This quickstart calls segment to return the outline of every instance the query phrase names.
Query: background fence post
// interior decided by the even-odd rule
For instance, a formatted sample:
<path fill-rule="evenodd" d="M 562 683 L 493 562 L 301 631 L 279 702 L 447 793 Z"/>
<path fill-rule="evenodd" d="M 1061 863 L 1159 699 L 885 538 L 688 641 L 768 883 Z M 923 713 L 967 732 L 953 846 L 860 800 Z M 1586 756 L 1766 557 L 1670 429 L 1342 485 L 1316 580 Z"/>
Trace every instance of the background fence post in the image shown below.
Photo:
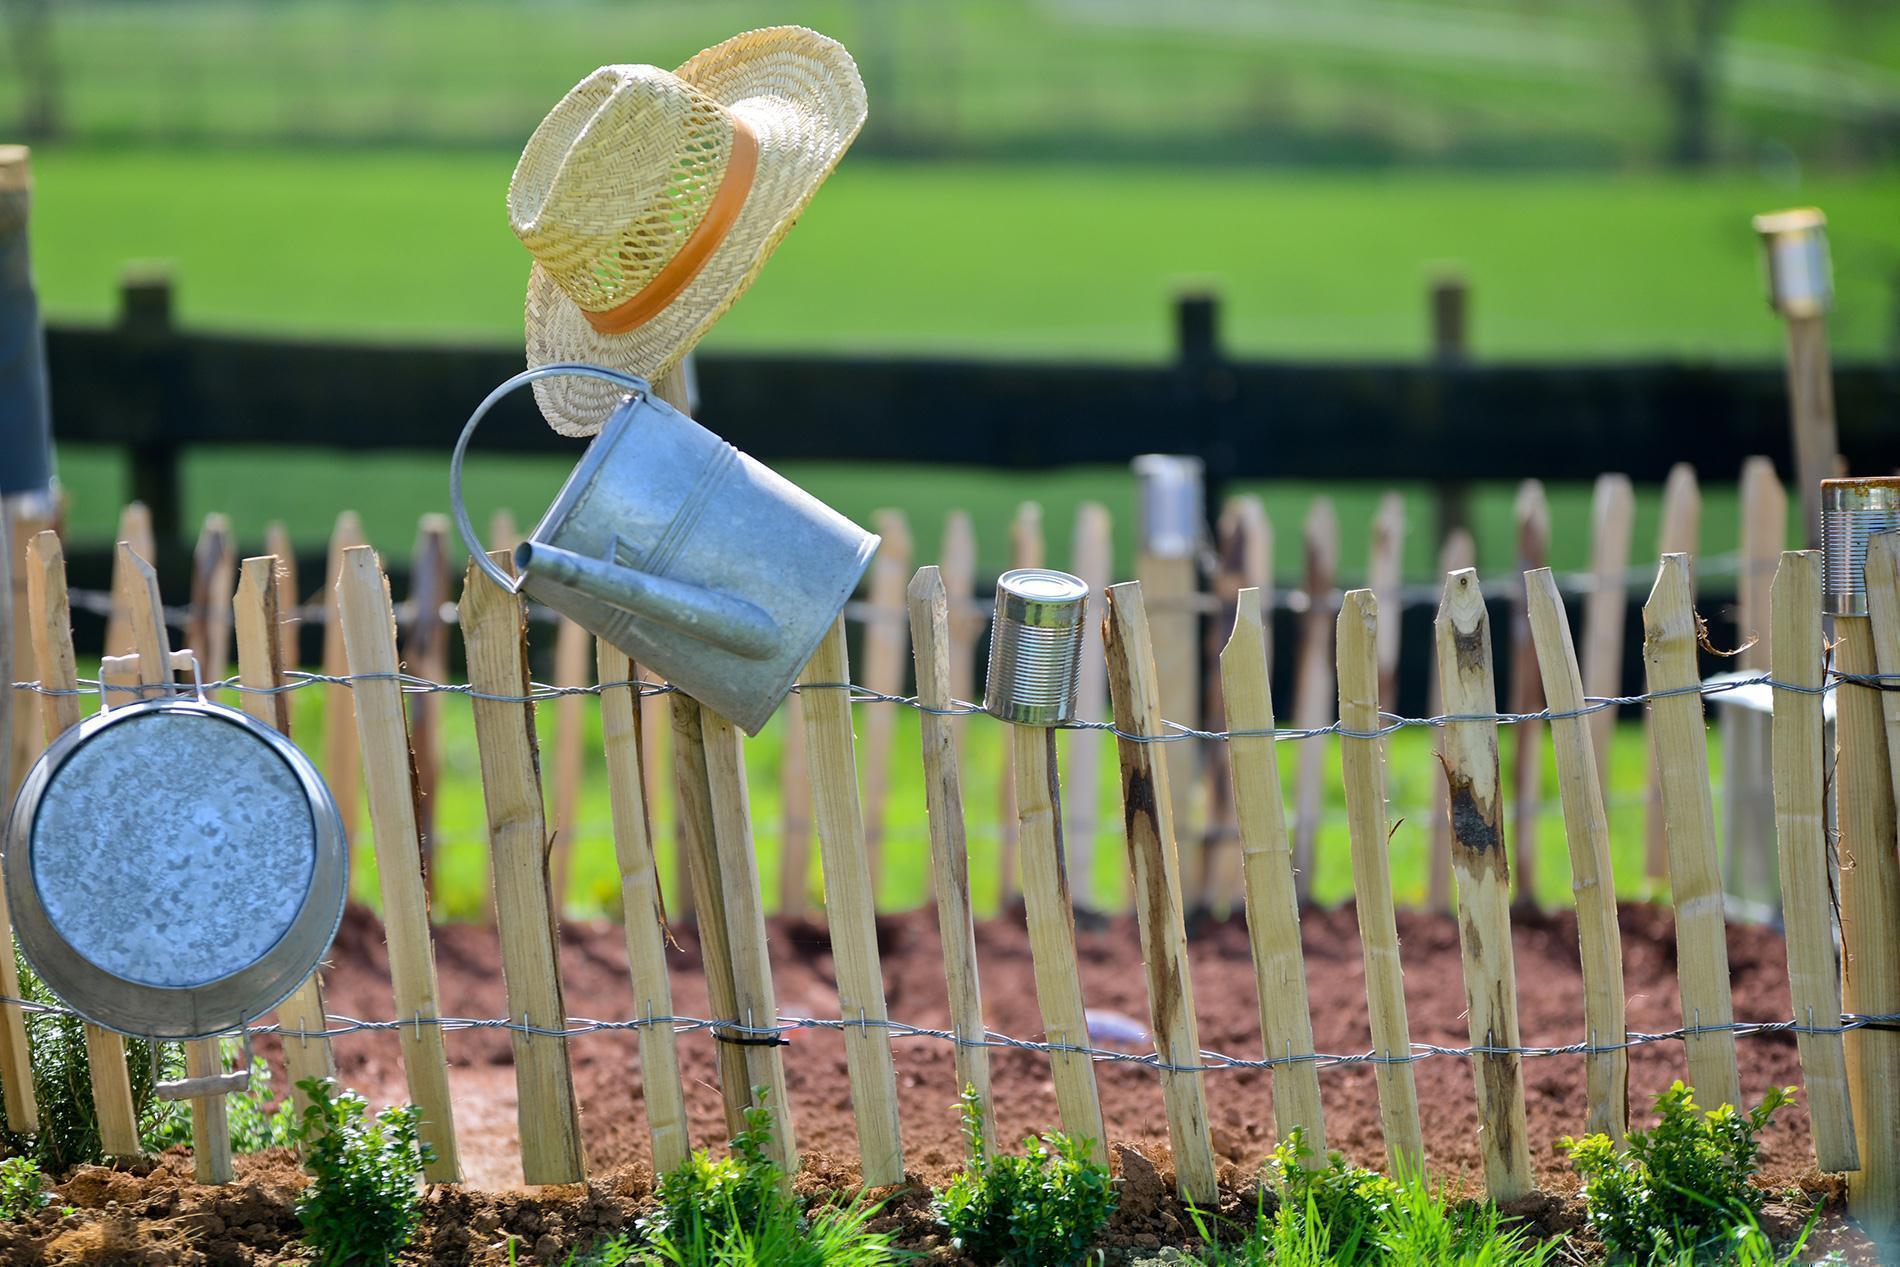
<path fill-rule="evenodd" d="M 1445 726 L 1440 748 L 1446 785 L 1451 860 L 1457 873 L 1460 941 L 1470 1040 L 1473 1046 L 1520 1047 L 1514 951 L 1511 938 L 1510 895 L 1497 722 L 1464 720 Z M 1497 712 L 1490 625 L 1475 570 L 1465 568 L 1449 574 L 1436 621 L 1436 660 L 1444 713 L 1480 717 Z M 1520 1055 L 1499 1053 L 1473 1056 L 1473 1071 L 1482 1122 L 1480 1137 L 1489 1196 L 1502 1203 L 1533 1191 Z"/>
<path fill-rule="evenodd" d="M 1529 620 L 1545 698 L 1553 715 L 1550 725 L 1571 868 L 1585 995 L 1585 1040 L 1602 1049 L 1587 1053 L 1587 1131 L 1623 1141 L 1628 1123 L 1627 1088 L 1626 1013 L 1619 925 L 1602 785 L 1595 763 L 1595 750 L 1584 706 L 1584 687 L 1562 599 L 1549 567 L 1525 573 Z"/>
<path fill-rule="evenodd" d="M 1136 562 L 1136 578 L 1155 605 L 1155 614 L 1149 623 L 1163 716 L 1173 723 L 1199 727 L 1202 698 L 1198 543 L 1186 553 L 1161 555 L 1142 548 Z M 1207 859 L 1196 813 L 1196 788 L 1201 776 L 1202 752 L 1199 740 L 1187 740 L 1175 745 L 1175 780 L 1171 785 L 1173 823 L 1179 848 L 1179 884 L 1199 902 L 1208 884 Z"/>
<path fill-rule="evenodd" d="M 886 695 L 902 694 L 908 634 L 905 588 L 912 574 L 913 545 L 907 519 L 902 510 L 886 509 L 873 514 L 874 530 L 884 539 L 870 566 L 863 645 L 863 685 Z M 864 716 L 864 748 L 862 810 L 863 845 L 874 901 L 881 879 L 890 768 L 897 710 L 889 705 L 871 708 Z"/>
<path fill-rule="evenodd" d="M 1306 612 L 1302 618 L 1293 703 L 1293 723 L 1296 728 L 1311 730 L 1327 726 L 1335 719 L 1333 593 L 1338 555 L 1338 523 L 1331 500 L 1323 496 L 1313 498 L 1304 526 Z M 1302 902 L 1310 900 L 1317 861 L 1316 845 L 1324 806 L 1326 744 L 1314 742 L 1301 744 L 1297 751 L 1293 859 L 1297 892 Z"/>
<path fill-rule="evenodd" d="M 395 1005 L 400 1019 L 416 1023 L 398 1032 L 410 1099 L 422 1110 L 421 1138 L 432 1146 L 435 1158 L 423 1171 L 430 1183 L 458 1182 L 461 1174 L 441 1027 L 434 1022 L 440 1014 L 416 805 L 416 786 L 399 682 L 396 631 L 388 584 L 373 551 L 365 545 L 349 549 L 338 562 L 333 611 L 344 646 L 347 672 L 354 676 L 355 711 L 381 892 Z M 328 715 L 326 725 L 335 725 L 335 714 Z"/>
<path fill-rule="evenodd" d="M 952 509 L 946 517 L 940 551 L 940 576 L 946 592 L 949 672 L 949 690 L 954 700 L 970 701 L 976 692 L 975 648 L 988 619 L 977 596 L 977 541 L 969 512 Z M 965 724 L 963 718 L 955 718 L 951 726 L 960 748 Z"/>
<path fill-rule="evenodd" d="M 625 653 L 603 639 L 596 639 L 597 676 L 601 689 L 603 752 L 611 805 L 615 857 L 620 875 L 621 914 L 636 1016 L 651 1022 L 640 1027 L 641 1098 L 648 1124 L 655 1174 L 668 1174 L 688 1159 L 691 1148 L 673 1025 L 673 1001 L 665 957 L 664 914 L 641 764 L 640 713 L 633 666 Z"/>
<path fill-rule="evenodd" d="M 1161 1072 L 1178 1193 L 1196 1205 L 1215 1201 L 1218 1193 L 1202 1074 L 1196 1069 L 1201 1059 L 1182 907 L 1182 886 L 1176 864 L 1175 826 L 1166 745 L 1118 737 L 1127 847 L 1144 964 L 1147 969 L 1149 1008 L 1156 1053 L 1174 1069 Z M 1109 587 L 1106 593 L 1105 650 L 1116 727 L 1127 736 L 1164 734 L 1160 688 L 1139 581 Z"/>
<path fill-rule="evenodd" d="M 850 692 L 836 686 L 851 681 L 843 616 L 837 617 L 801 675 L 801 685 L 832 684 L 824 689 L 802 691 L 814 822 L 818 834 L 826 891 L 826 912 L 843 1021 L 861 1023 L 844 1031 L 848 1074 L 859 1142 L 864 1186 L 874 1188 L 902 1182 L 904 1171 L 894 1066 L 877 938 L 874 888 L 853 743 Z M 894 705 L 873 704 L 873 713 L 891 717 Z M 887 676 L 901 673 L 901 663 L 878 666 Z M 877 618 L 900 619 L 901 608 L 886 613 L 880 605 Z M 885 524 L 902 530 L 901 522 Z M 888 590 L 888 579 L 877 587 Z"/>
<path fill-rule="evenodd" d="M 1430 825 L 1427 906 L 1431 911 L 1448 914 L 1452 911 L 1452 879 L 1454 836 L 1446 785 L 1435 778 L 1432 783 L 1434 809 Z M 1475 544 L 1468 529 L 1454 528 L 1445 535 L 1439 557 L 1439 573 L 1447 577 L 1475 566 Z M 1446 677 L 1441 666 L 1432 676 L 1429 693 L 1429 713 L 1434 716 L 1467 710 L 1448 709 L 1445 704 Z M 1450 734 L 1449 729 L 1439 729 L 1435 738 L 1435 750 L 1442 763 Z M 1396 688 L 1389 694 L 1382 683 L 1381 697 L 1390 707 L 1397 708 Z M 1392 606 L 1394 624 L 1402 616 L 1402 606 Z M 1494 705 L 1485 711 L 1496 711 Z"/>
<path fill-rule="evenodd" d="M 1000 814 L 999 831 L 999 906 L 1005 908 L 1020 891 L 1021 877 L 1018 857 L 1019 818 L 1016 798 L 1019 779 L 1015 772 L 1015 745 L 1005 743 L 998 805 Z M 1011 526 L 1011 568 L 1044 567 L 1045 549 L 1041 505 L 1032 501 L 1020 503 Z"/>
<path fill-rule="evenodd" d="M 1406 508 L 1403 494 L 1389 489 L 1381 497 L 1371 524 L 1367 574 L 1367 585 L 1381 610 L 1390 614 L 1390 618 L 1379 624 L 1377 648 L 1380 699 L 1390 706 L 1398 707 L 1398 667 L 1401 648 L 1403 563 L 1406 529 Z M 1452 534 L 1447 532 L 1444 539 L 1448 543 Z"/>
<path fill-rule="evenodd" d="M 1658 555 L 1683 554 L 1693 560 L 1699 551 L 1701 498 L 1694 468 L 1685 461 L 1672 467 L 1663 487 L 1658 549 Z M 1654 881 L 1668 878 L 1669 853 L 1661 787 L 1660 761 L 1656 749 L 1656 731 L 1654 720 L 1646 717 L 1646 737 L 1650 751 L 1645 810 L 1645 873 Z"/>
<path fill-rule="evenodd" d="M 1787 685 L 1774 687 L 1772 721 L 1773 791 L 1793 1019 L 1803 1026 L 1831 1027 L 1842 1012 L 1841 963 L 1837 953 L 1825 813 L 1824 714 L 1822 689 L 1826 682 L 1822 610 L 1822 554 L 1817 551 L 1784 552 L 1772 585 L 1772 678 Z M 1839 1033 L 1796 1033 L 1818 1168 L 1830 1172 L 1853 1171 L 1860 1165 L 1848 1090 L 1843 1038 Z"/>
<path fill-rule="evenodd" d="M 176 354 L 172 280 L 168 265 L 147 262 L 125 271 L 120 280 L 118 328 L 126 337 L 144 379 L 130 395 L 140 437 L 125 446 L 134 499 L 149 508 L 154 540 L 170 552 L 180 540 L 183 520 L 180 472 L 181 446 L 170 435 L 174 404 L 167 397 L 166 384 L 175 377 L 175 368 L 166 364 Z M 139 556 L 156 562 L 158 553 L 148 552 Z"/>
<path fill-rule="evenodd" d="M 909 585 L 908 598 L 920 717 L 932 876 L 953 1032 L 958 1041 L 953 1053 L 959 1092 L 970 1091 L 982 1116 L 981 1129 L 985 1154 L 994 1149 L 996 1138 L 987 1049 L 978 1045 L 985 1037 L 974 936 L 956 719 L 938 710 L 953 708 L 949 595 L 938 567 L 923 567 Z"/>
<path fill-rule="evenodd" d="M 289 695 L 280 691 L 285 683 L 276 574 L 279 561 L 273 555 L 246 559 L 241 566 L 232 605 L 237 644 L 239 678 L 246 690 L 239 694 L 244 713 L 288 736 L 291 718 Z M 330 1041 L 323 1033 L 328 1026 L 319 967 L 276 1009 L 280 1025 L 312 1036 L 300 1038 L 285 1034 L 282 1040 L 291 1100 L 300 1116 L 309 1103 L 309 1096 L 297 1085 L 305 1080 L 332 1078 L 336 1072 Z"/>
<path fill-rule="evenodd" d="M 52 689 L 44 645 L 45 604 L 34 600 L 40 589 L 39 533 L 17 550 L 9 536 L 11 516 L 4 500 L 0 498 L 0 692 L 0 742 L 8 745 L 0 759 L 0 808 L 10 809 L 15 792 L 26 771 L 25 754 L 13 751 L 14 729 L 33 725 L 30 698 L 12 688 L 14 679 L 32 673 L 46 689 Z M 7 1130 L 24 1133 L 39 1130 L 38 1113 L 24 1013 L 18 1005 L 0 1007 L 0 1086 Z M 14 999 L 23 998 L 14 956 L 11 914 L 0 883 L 0 993 Z M 56 721 L 58 696 L 39 696 L 47 740 L 66 728 L 64 721 Z M 71 660 L 69 623 L 63 610 L 58 634 L 67 644 L 67 659 Z M 62 562 L 58 588 L 61 609 L 66 606 Z M 79 718 L 76 698 L 70 710 L 74 722 Z M 18 631 L 27 632 L 23 655 Z M 50 545 L 57 555 L 58 541 L 53 536 Z"/>
<path fill-rule="evenodd" d="M 1341 737 L 1341 763 L 1350 836 L 1356 912 L 1365 970 L 1371 1033 L 1375 1051 L 1387 1061 L 1375 1065 L 1382 1123 L 1389 1160 L 1394 1170 L 1422 1176 L 1425 1162 L 1413 1065 L 1391 1061 L 1412 1054 L 1389 866 L 1389 834 L 1382 738 Z M 1380 729 L 1376 635 L 1379 609 L 1369 589 L 1348 591 L 1336 621 L 1340 727 L 1367 735 Z"/>
<path fill-rule="evenodd" d="M 411 620 L 402 658 L 412 672 L 430 681 L 447 681 L 449 658 L 449 629 L 441 614 L 449 595 L 448 519 L 437 512 L 422 516 L 413 552 L 409 586 Z M 417 816 L 424 858 L 433 864 L 436 842 L 437 795 L 441 763 L 441 696 L 426 692 L 410 698 L 410 732 L 418 792 Z"/>
<path fill-rule="evenodd" d="M 1544 730 L 1542 722 L 1520 721 L 1514 728 L 1513 766 L 1516 798 L 1514 828 L 1516 904 L 1523 909 L 1536 909 L 1536 860 L 1544 781 Z M 1521 716 L 1542 710 L 1545 701 L 1529 619 L 1527 591 L 1520 585 L 1512 589 L 1510 709 Z M 1550 533 L 1548 506 L 1542 482 L 1528 479 L 1518 486 L 1514 507 L 1517 541 L 1518 574 L 1522 575 L 1546 565 Z"/>
<path fill-rule="evenodd" d="M 544 813 L 532 703 L 482 698 L 525 695 L 530 685 L 522 599 L 494 582 L 471 559 L 458 612 L 474 696 L 471 703 L 480 758 L 482 791 L 487 814 L 496 919 L 511 1022 L 548 1030 L 564 1030 L 566 1022 L 558 959 L 558 924 L 549 893 L 549 838 Z M 567 1041 L 562 1035 L 514 1030 L 510 1034 L 516 1068 L 522 1171 L 527 1184 L 578 1183 L 586 1177 Z M 511 558 L 498 552 L 489 557 L 505 571 L 511 567 Z"/>
<path fill-rule="evenodd" d="M 200 673 L 205 682 L 220 681 L 226 676 L 232 634 L 230 597 L 235 587 L 235 555 L 229 518 L 219 512 L 208 513 L 193 551 L 189 614 L 185 641 L 200 657 Z"/>
<path fill-rule="evenodd" d="M 1726 846 L 1725 870 L 1730 892 L 1755 898 L 1774 894 L 1776 838 L 1769 829 L 1775 821 L 1770 781 L 1759 776 L 1772 768 L 1772 718 L 1749 708 L 1721 709 L 1721 737 L 1724 755 L 1723 821 Z M 1768 458 L 1752 457 L 1743 464 L 1740 487 L 1740 556 L 1737 580 L 1738 610 L 1737 626 L 1738 668 L 1749 671 L 1766 671 L 1773 661 L 1773 629 L 1771 589 L 1787 538 L 1788 499 Z"/>
<path fill-rule="evenodd" d="M 1096 874 L 1095 847 L 1099 829 L 1100 771 L 1103 737 L 1097 730 L 1068 731 L 1059 742 L 1066 759 L 1069 794 L 1065 799 L 1065 835 L 1073 893 L 1080 912 L 1096 911 L 1119 905 L 1119 886 L 1114 900 L 1106 903 L 1099 897 L 1100 879 Z M 1093 501 L 1082 503 L 1077 509 L 1071 548 L 1071 572 L 1089 586 L 1091 603 L 1101 604 L 1113 573 L 1112 524 L 1108 509 Z M 1076 716 L 1096 719 L 1106 714 L 1107 682 L 1100 621 L 1085 621 L 1078 674 Z"/>
<path fill-rule="evenodd" d="M 1264 589 L 1244 589 L 1237 596 L 1234 630 L 1219 660 L 1227 724 L 1232 734 L 1228 746 L 1242 850 L 1248 934 L 1255 971 L 1265 1054 L 1270 1060 L 1304 1057 L 1315 1051 L 1300 934 L 1300 920 L 1275 743 L 1265 613 L 1269 610 Z M 1276 1128 L 1282 1142 L 1300 1128 L 1309 1150 L 1305 1160 L 1311 1168 L 1325 1165 L 1326 1143 L 1316 1064 L 1301 1058 L 1271 1071 Z"/>
<path fill-rule="evenodd" d="M 1692 566 L 1687 554 L 1663 555 L 1655 584 L 1643 611 L 1647 692 L 1655 696 L 1648 706 L 1666 823 L 1671 896 L 1674 909 L 1683 1024 L 1687 1028 L 1730 1025 L 1733 1015 L 1721 874 L 1716 840 L 1704 714 L 1697 661 L 1698 620 L 1694 605 Z M 1684 1043 L 1691 1082 L 1704 1106 L 1742 1105 L 1733 1032 L 1689 1034 Z"/>
<path fill-rule="evenodd" d="M 804 703 L 799 693 L 788 694 L 774 721 L 782 729 L 779 772 L 780 840 L 778 891 L 780 913 L 797 919 L 806 916 L 810 906 L 811 790 L 805 739 Z"/>
<path fill-rule="evenodd" d="M 352 721 L 356 693 L 347 685 L 329 685 L 323 690 L 324 746 L 323 774 L 335 799 L 347 839 L 353 844 L 357 839 L 358 807 L 362 775 L 357 729 Z M 339 583 L 346 552 L 366 544 L 358 514 L 347 509 L 339 514 L 330 539 L 326 579 L 322 596 L 324 620 L 321 668 L 325 675 L 339 676 L 350 672 L 339 610 Z"/>
<path fill-rule="evenodd" d="M 1226 501 L 1217 524 L 1218 566 L 1214 587 L 1218 608 L 1214 619 L 1208 622 L 1204 660 L 1215 665 L 1233 634 L 1242 590 L 1252 589 L 1263 610 L 1271 611 L 1271 526 L 1259 497 L 1237 494 Z M 1244 856 L 1234 796 L 1231 763 L 1221 758 L 1207 761 L 1207 815 L 1205 885 L 1200 895 L 1188 894 L 1189 903 L 1196 903 L 1215 919 L 1227 919 L 1244 891 Z M 1226 729 L 1226 710 L 1220 673 L 1211 671 L 1206 678 L 1202 711 L 1206 729 Z M 1086 717 L 1100 714 L 1080 711 Z M 1271 660 L 1270 640 L 1266 656 Z"/>
<path fill-rule="evenodd" d="M 137 557 L 148 560 L 156 559 L 156 544 L 150 511 L 143 502 L 132 501 L 121 509 L 114 541 L 128 543 Z M 130 654 L 134 650 L 125 614 L 115 607 L 108 614 L 102 654 L 112 656 Z M 110 585 L 114 592 L 118 590 L 122 556 L 115 552 Z"/>
<path fill-rule="evenodd" d="M 1598 478 L 1593 491 L 1591 561 L 1592 587 L 1585 600 L 1583 620 L 1582 678 L 1585 695 L 1598 699 L 1621 696 L 1628 601 L 1628 579 L 1634 516 L 1634 493 L 1628 477 L 1608 472 Z M 1607 708 L 1591 713 L 1588 719 L 1597 770 L 1605 798 L 1610 794 L 1611 744 L 1619 708 Z"/>
<path fill-rule="evenodd" d="M 555 703 L 555 752 L 552 802 L 553 854 L 550 888 L 550 906 L 558 920 L 569 896 L 571 863 L 580 826 L 579 813 L 586 734 L 585 695 L 573 694 L 560 697 Z M 557 623 L 555 654 L 555 684 L 564 687 L 588 686 L 588 667 L 591 636 L 583 627 L 563 616 Z"/>

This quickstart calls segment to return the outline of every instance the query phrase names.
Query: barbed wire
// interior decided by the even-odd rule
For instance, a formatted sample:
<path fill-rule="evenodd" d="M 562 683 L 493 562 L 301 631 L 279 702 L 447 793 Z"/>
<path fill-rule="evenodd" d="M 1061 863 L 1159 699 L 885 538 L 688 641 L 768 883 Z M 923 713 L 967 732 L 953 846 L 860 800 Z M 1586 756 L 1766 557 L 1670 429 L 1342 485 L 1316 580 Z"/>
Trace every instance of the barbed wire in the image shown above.
<path fill-rule="evenodd" d="M 715 1039 L 745 1045 L 789 1045 L 788 1036 L 800 1032 L 842 1032 L 854 1029 L 884 1029 L 892 1040 L 917 1039 L 944 1042 L 956 1047 L 1086 1055 L 1096 1062 L 1142 1067 L 1169 1073 L 1204 1073 L 1237 1070 L 1270 1070 L 1307 1063 L 1321 1070 L 1362 1065 L 1407 1065 L 1439 1057 L 1515 1056 L 1528 1058 L 1610 1054 L 1661 1043 L 1724 1033 L 1744 1038 L 1778 1035 L 1839 1035 L 1863 1028 L 1900 1029 L 1900 1013 L 1843 1013 L 1838 1024 L 1817 1024 L 1813 1020 L 1737 1021 L 1712 1025 L 1694 1024 L 1657 1032 L 1628 1031 L 1620 1041 L 1604 1043 L 1593 1039 L 1558 1045 L 1510 1045 L 1487 1043 L 1456 1046 L 1413 1041 L 1406 1052 L 1308 1052 L 1251 1058 L 1203 1048 L 1196 1063 L 1169 1062 L 1157 1052 L 1020 1038 L 985 1029 L 981 1037 L 964 1036 L 951 1029 L 887 1019 L 781 1016 L 773 1025 L 757 1026 L 732 1020 L 670 1015 L 614 1020 L 571 1018 L 561 1027 L 542 1026 L 507 1018 L 421 1016 L 405 1019 L 364 1020 L 330 1013 L 321 1032 L 283 1023 L 245 1026 L 241 1034 L 248 1039 L 272 1036 L 305 1041 L 435 1028 L 444 1033 L 494 1031 L 565 1039 L 666 1027 L 677 1035 L 710 1032 Z M 59 1005 L 0 996 L 0 1005 L 16 1006 L 31 1017 L 85 1020 L 78 1011 Z"/>
<path fill-rule="evenodd" d="M 1767 673 L 1711 679 L 1679 687 L 1611 697 L 1586 696 L 1583 707 L 1561 710 L 1548 707 L 1534 712 L 1466 713 L 1411 717 L 1380 711 L 1384 724 L 1372 730 L 1353 729 L 1338 721 L 1324 726 L 1241 730 L 1209 730 L 1163 719 L 1161 734 L 1123 731 L 1113 721 L 1073 719 L 1056 724 L 1055 729 L 1104 732 L 1134 743 L 1225 742 L 1242 738 L 1271 738 L 1279 742 L 1331 737 L 1365 740 L 1379 739 L 1408 728 L 1439 728 L 1462 723 L 1513 725 L 1583 718 L 1603 711 L 1689 695 L 1715 697 L 1759 685 L 1809 695 L 1828 695 L 1844 684 L 1879 690 L 1900 690 L 1900 674 L 1855 674 L 1829 669 L 1819 686 L 1783 681 Z M 632 690 L 641 698 L 678 692 L 675 685 L 641 680 L 562 686 L 531 682 L 527 693 L 484 692 L 467 683 L 443 683 L 407 673 L 332 674 L 292 671 L 278 686 L 254 687 L 233 676 L 202 684 L 202 691 L 277 695 L 318 686 L 354 687 L 361 682 L 396 682 L 404 694 L 451 694 L 489 702 L 532 703 L 579 695 L 599 695 L 610 690 Z M 859 683 L 796 683 L 791 691 L 844 690 L 852 703 L 887 703 L 938 716 L 990 715 L 982 704 L 955 700 L 947 708 L 924 704 L 916 697 L 877 691 Z M 15 681 L 11 689 L 49 696 L 162 696 L 176 693 L 176 686 L 107 682 L 86 678 L 73 687 L 47 687 L 36 681 Z"/>

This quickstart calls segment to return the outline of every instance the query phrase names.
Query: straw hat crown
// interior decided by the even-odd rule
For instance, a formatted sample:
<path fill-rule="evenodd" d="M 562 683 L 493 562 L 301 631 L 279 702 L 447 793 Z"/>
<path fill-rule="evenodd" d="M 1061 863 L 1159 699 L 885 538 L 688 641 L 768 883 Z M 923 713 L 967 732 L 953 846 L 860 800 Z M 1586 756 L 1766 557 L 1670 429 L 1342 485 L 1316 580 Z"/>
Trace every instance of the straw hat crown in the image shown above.
<path fill-rule="evenodd" d="M 840 44 L 800 27 L 779 27 L 747 33 L 701 53 L 674 72 L 648 65 L 602 66 L 570 90 L 534 131 L 513 174 L 507 201 L 512 230 L 535 258 L 525 307 L 529 364 L 582 360 L 656 379 L 671 369 L 743 292 L 862 126 L 866 105 L 857 67 Z M 558 432 L 581 435 L 596 432 L 617 398 L 611 387 L 588 379 L 552 379 L 534 384 L 544 415 Z"/>

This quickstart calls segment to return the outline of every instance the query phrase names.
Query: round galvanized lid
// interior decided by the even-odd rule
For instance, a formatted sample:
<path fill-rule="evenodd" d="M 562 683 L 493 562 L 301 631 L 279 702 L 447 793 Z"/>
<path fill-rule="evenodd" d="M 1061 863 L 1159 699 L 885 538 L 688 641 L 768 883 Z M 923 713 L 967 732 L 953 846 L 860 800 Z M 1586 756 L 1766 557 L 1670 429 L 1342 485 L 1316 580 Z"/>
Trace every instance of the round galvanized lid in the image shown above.
<path fill-rule="evenodd" d="M 347 844 L 332 796 L 307 758 L 280 733 L 238 712 L 202 700 L 171 698 L 118 707 L 88 719 L 59 738 L 29 771 L 7 826 L 4 872 L 21 951 L 52 990 L 89 1021 L 127 1034 L 168 1039 L 200 1038 L 231 1030 L 276 1007 L 313 971 L 338 928 L 347 888 Z"/>

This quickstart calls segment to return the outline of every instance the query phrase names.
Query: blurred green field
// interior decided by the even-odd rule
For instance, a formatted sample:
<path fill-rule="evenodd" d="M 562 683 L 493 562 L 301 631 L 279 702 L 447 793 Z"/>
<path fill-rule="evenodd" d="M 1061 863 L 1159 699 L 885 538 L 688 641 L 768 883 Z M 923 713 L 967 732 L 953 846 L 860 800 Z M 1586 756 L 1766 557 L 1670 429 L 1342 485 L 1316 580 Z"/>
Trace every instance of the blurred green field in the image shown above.
<path fill-rule="evenodd" d="M 1171 354 L 1171 296 L 1183 283 L 1213 284 L 1224 297 L 1224 342 L 1239 355 L 1315 358 L 1417 357 L 1427 349 L 1426 282 L 1449 264 L 1471 279 L 1473 355 L 1517 359 L 1671 355 L 1778 358 L 1781 329 L 1765 307 L 1752 213 L 1810 202 L 1827 210 L 1839 296 L 1831 327 L 1838 357 L 1886 355 L 1895 331 L 1892 279 L 1900 263 L 1900 171 L 1783 182 L 1756 175 L 1351 174 L 1130 165 L 1106 167 L 845 162 L 750 292 L 706 341 L 709 348 L 837 349 L 1159 360 Z M 115 310 L 117 278 L 129 259 L 165 259 L 176 265 L 179 318 L 197 327 L 386 339 L 518 339 L 528 256 L 509 231 L 502 205 L 513 153 L 369 150 L 40 149 L 35 153 L 34 265 L 49 316 L 103 321 Z"/>

